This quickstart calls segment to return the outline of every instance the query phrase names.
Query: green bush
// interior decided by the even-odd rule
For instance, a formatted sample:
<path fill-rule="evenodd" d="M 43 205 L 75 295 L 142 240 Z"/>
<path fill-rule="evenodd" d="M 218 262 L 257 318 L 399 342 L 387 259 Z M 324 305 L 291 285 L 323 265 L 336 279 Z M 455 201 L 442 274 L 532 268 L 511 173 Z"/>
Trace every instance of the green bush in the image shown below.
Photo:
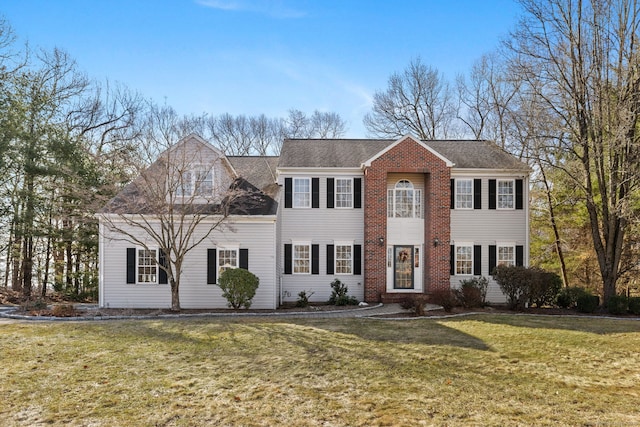
<path fill-rule="evenodd" d="M 585 291 L 584 294 L 578 296 L 576 302 L 576 306 L 578 311 L 582 313 L 593 313 L 599 305 L 599 298 L 597 295 L 593 295 Z"/>
<path fill-rule="evenodd" d="M 532 306 L 534 304 L 538 307 L 553 305 L 562 286 L 562 279 L 555 273 L 550 272 L 537 268 L 529 268 L 528 270 L 530 275 L 529 280 L 529 302 Z"/>
<path fill-rule="evenodd" d="M 432 291 L 429 298 L 430 302 L 437 305 L 442 306 L 446 312 L 451 312 L 453 308 L 459 304 L 459 302 L 454 292 L 450 289 L 437 289 Z"/>
<path fill-rule="evenodd" d="M 494 278 L 498 283 L 500 288 L 507 298 L 507 306 L 512 310 L 524 308 L 526 302 L 528 301 L 530 292 L 530 274 L 527 268 L 520 266 L 506 266 L 502 265 L 497 267 L 494 271 Z"/>
<path fill-rule="evenodd" d="M 591 295 L 585 289 L 577 287 L 567 287 L 560 290 L 556 298 L 556 305 L 562 308 L 571 308 L 576 307 L 578 298 L 583 295 Z"/>
<path fill-rule="evenodd" d="M 630 297 L 628 303 L 628 308 L 630 313 L 636 315 L 640 315 L 640 297 Z"/>
<path fill-rule="evenodd" d="M 338 306 L 351 305 L 358 305 L 358 300 L 354 297 L 348 295 L 348 287 L 338 279 L 334 279 L 331 283 L 332 292 L 331 296 L 329 300 L 329 304 Z"/>
<path fill-rule="evenodd" d="M 461 304 L 466 308 L 475 308 L 484 306 L 486 302 L 486 296 L 488 285 L 488 279 L 484 277 L 475 277 L 470 279 L 460 280 L 461 287 L 456 291 L 456 295 Z"/>
<path fill-rule="evenodd" d="M 228 306 L 234 309 L 238 309 L 242 307 L 249 309 L 252 303 L 253 298 L 259 285 L 259 278 L 247 270 L 239 268 L 234 269 L 226 269 L 220 276 L 218 285 L 223 291 L 223 296 L 228 302 Z"/>
<path fill-rule="evenodd" d="M 607 303 L 607 309 L 608 313 L 616 315 L 626 314 L 628 310 L 628 298 L 624 295 L 615 295 L 610 297 Z"/>
<path fill-rule="evenodd" d="M 308 292 L 304 290 L 298 293 L 298 299 L 296 302 L 296 306 L 299 307 L 307 307 L 309 304 L 309 298 L 315 293 L 313 292 L 306 293 Z"/>

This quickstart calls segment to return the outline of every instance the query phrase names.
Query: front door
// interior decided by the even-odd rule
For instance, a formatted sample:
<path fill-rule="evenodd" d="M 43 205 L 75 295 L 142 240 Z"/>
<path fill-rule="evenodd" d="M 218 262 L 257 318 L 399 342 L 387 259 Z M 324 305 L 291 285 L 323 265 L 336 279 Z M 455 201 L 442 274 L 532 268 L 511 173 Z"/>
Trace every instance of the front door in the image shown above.
<path fill-rule="evenodd" d="M 394 289 L 414 289 L 414 246 L 396 245 L 394 247 Z"/>

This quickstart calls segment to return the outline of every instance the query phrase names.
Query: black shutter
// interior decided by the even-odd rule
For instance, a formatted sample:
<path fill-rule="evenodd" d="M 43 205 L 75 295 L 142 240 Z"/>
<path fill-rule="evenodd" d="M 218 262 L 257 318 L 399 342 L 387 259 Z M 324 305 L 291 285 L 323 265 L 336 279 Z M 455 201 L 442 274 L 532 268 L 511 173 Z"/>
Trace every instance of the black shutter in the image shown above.
<path fill-rule="evenodd" d="M 524 247 L 521 245 L 517 245 L 516 248 L 516 266 L 523 266 L 524 264 Z"/>
<path fill-rule="evenodd" d="M 285 178 L 285 208 L 292 208 L 292 178 Z"/>
<path fill-rule="evenodd" d="M 488 273 L 493 276 L 497 263 L 497 250 L 496 245 L 490 245 L 489 248 L 489 268 Z"/>
<path fill-rule="evenodd" d="M 481 209 L 482 196 L 481 195 L 481 179 L 474 179 L 474 209 Z"/>
<path fill-rule="evenodd" d="M 326 274 L 329 275 L 333 275 L 334 273 L 334 245 L 327 245 L 326 248 L 327 251 L 326 256 Z"/>
<path fill-rule="evenodd" d="M 319 208 L 319 178 L 312 178 L 312 208 Z"/>
<path fill-rule="evenodd" d="M 207 284 L 216 284 L 217 280 L 217 249 L 207 249 Z"/>
<path fill-rule="evenodd" d="M 481 246 L 479 245 L 475 245 L 473 246 L 474 256 L 474 260 L 473 262 L 474 266 L 473 270 L 473 274 L 478 276 L 482 274 L 481 269 Z"/>
<path fill-rule="evenodd" d="M 454 209 L 455 207 L 455 181 L 454 179 L 450 179 L 450 209 Z"/>
<path fill-rule="evenodd" d="M 334 208 L 334 188 L 335 190 L 334 178 L 327 178 L 327 208 Z"/>
<path fill-rule="evenodd" d="M 521 179 L 516 179 L 515 182 L 515 209 L 519 209 L 519 210 L 523 209 L 523 180 Z"/>
<path fill-rule="evenodd" d="M 311 274 L 316 275 L 320 274 L 319 273 L 319 245 L 315 244 L 311 246 Z"/>
<path fill-rule="evenodd" d="M 353 248 L 354 253 L 353 260 L 353 274 L 356 275 L 360 275 L 362 274 L 361 269 L 361 258 L 362 246 L 360 245 L 354 245 Z"/>
<path fill-rule="evenodd" d="M 292 244 L 285 244 L 284 247 L 284 274 L 292 274 Z"/>
<path fill-rule="evenodd" d="M 489 185 L 489 209 L 496 209 L 496 180 L 494 179 L 490 179 L 488 183 Z"/>
<path fill-rule="evenodd" d="M 358 209 L 362 207 L 362 179 L 360 178 L 354 178 L 353 182 L 354 190 L 354 196 L 353 207 Z"/>
<path fill-rule="evenodd" d="M 167 261 L 165 252 L 163 250 L 159 250 L 158 271 L 158 283 L 161 284 L 167 284 L 168 280 L 167 271 L 164 269 L 168 267 L 168 263 Z"/>
<path fill-rule="evenodd" d="M 126 284 L 136 284 L 136 248 L 127 248 L 126 253 L 127 258 L 126 261 Z"/>
<path fill-rule="evenodd" d="M 455 275 L 455 247 L 454 245 L 450 245 L 450 275 Z"/>
<path fill-rule="evenodd" d="M 248 249 L 239 249 L 239 268 L 243 269 L 248 270 Z"/>

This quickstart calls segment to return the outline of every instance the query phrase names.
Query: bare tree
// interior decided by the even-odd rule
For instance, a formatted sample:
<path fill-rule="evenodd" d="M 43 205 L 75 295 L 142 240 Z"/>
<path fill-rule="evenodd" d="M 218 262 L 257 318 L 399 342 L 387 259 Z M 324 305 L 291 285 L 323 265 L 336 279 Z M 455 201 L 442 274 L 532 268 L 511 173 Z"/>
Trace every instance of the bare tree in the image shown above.
<path fill-rule="evenodd" d="M 555 139 L 555 149 L 564 155 L 563 163 L 547 165 L 563 170 L 577 185 L 581 192 L 588 214 L 591 227 L 591 235 L 602 278 L 605 303 L 615 294 L 626 235 L 635 212 L 638 187 L 640 180 L 639 122 L 640 104 L 640 73 L 638 69 L 638 40 L 640 20 L 640 9 L 636 0 L 521 0 L 526 15 L 508 45 L 511 52 L 511 71 L 527 85 L 527 90 L 534 91 L 541 108 L 545 108 L 561 125 L 561 137 Z"/>
<path fill-rule="evenodd" d="M 364 121 L 365 126 L 370 134 L 377 137 L 392 138 L 399 137 L 409 133 L 415 134 L 422 139 L 448 138 L 455 134 L 454 124 L 457 114 L 456 108 L 449 85 L 438 70 L 424 65 L 419 57 L 411 62 L 402 73 L 395 73 L 389 78 L 387 91 L 374 93 L 373 111 L 365 116 Z"/>

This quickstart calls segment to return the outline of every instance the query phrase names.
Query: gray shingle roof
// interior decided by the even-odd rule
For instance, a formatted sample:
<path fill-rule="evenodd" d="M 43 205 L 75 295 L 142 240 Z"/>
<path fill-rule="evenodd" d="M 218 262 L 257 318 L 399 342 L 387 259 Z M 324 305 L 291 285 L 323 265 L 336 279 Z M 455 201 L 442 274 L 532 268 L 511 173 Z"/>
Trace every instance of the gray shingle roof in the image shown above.
<path fill-rule="evenodd" d="M 278 168 L 316 167 L 323 168 L 358 168 L 361 164 L 370 159 L 397 140 L 361 139 L 335 139 L 331 140 L 313 139 L 284 140 Z M 513 156 L 505 152 L 492 142 L 479 140 L 431 140 L 422 142 L 430 147 L 455 164 L 453 169 L 495 169 L 528 171 L 530 167 Z"/>

